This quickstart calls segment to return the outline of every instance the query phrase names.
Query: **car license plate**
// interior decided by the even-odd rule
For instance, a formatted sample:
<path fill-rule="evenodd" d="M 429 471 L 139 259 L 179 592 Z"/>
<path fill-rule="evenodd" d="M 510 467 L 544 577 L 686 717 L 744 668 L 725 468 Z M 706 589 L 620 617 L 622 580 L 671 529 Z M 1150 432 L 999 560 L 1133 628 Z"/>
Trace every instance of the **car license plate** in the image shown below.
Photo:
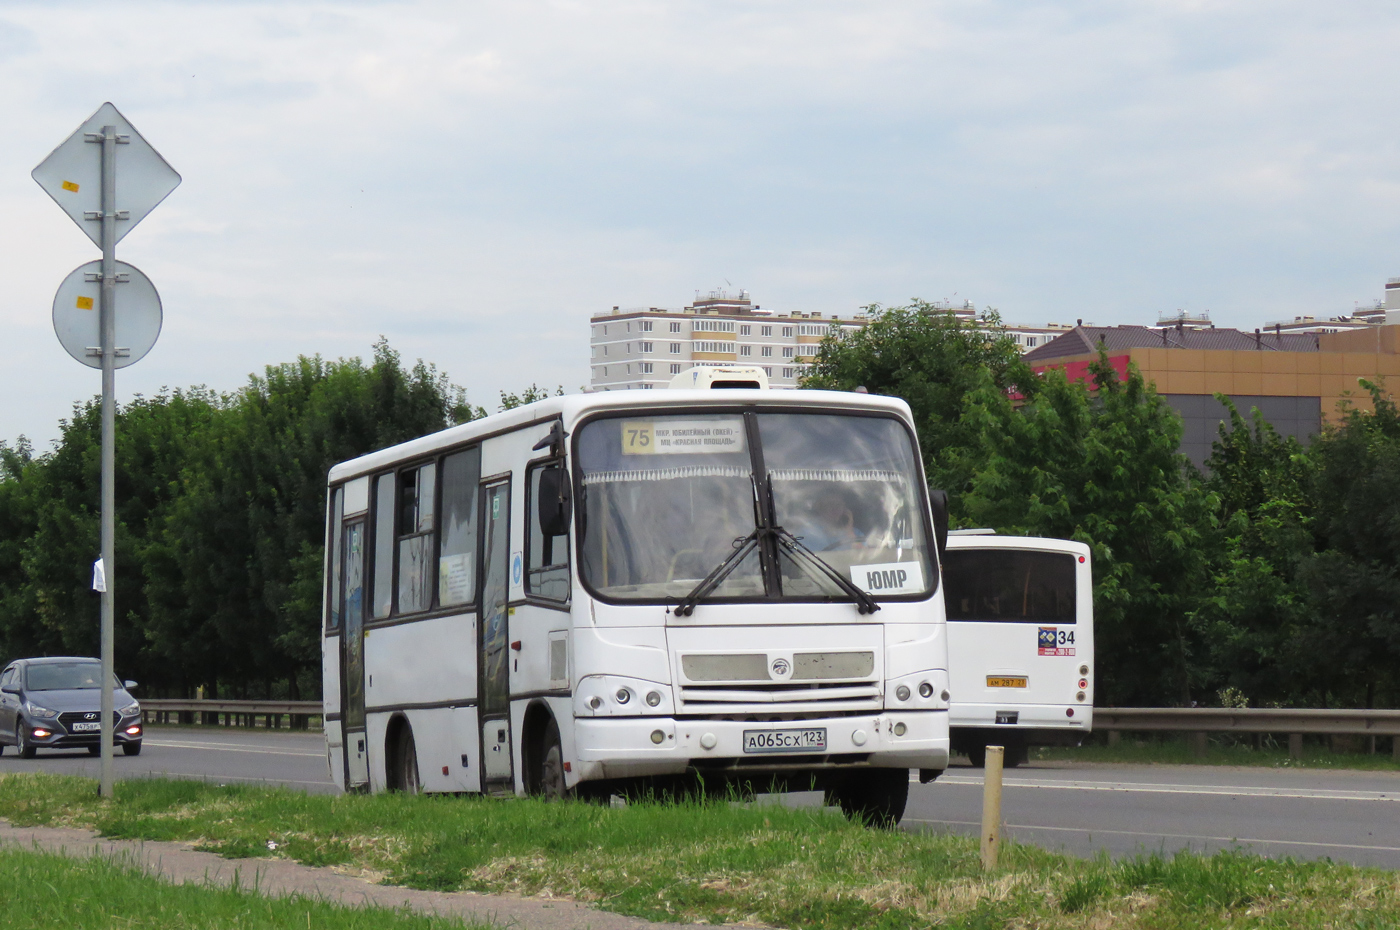
<path fill-rule="evenodd" d="M 793 752 L 798 753 L 825 752 L 827 747 L 827 728 L 743 730 L 743 752 L 748 753 L 774 753 Z"/>
<path fill-rule="evenodd" d="M 96 722 L 76 722 L 70 725 L 71 732 L 97 732 L 101 730 L 101 721 Z"/>
<path fill-rule="evenodd" d="M 1017 676 L 987 676 L 987 687 L 1000 688 L 1026 688 L 1028 683 L 1027 677 Z"/>

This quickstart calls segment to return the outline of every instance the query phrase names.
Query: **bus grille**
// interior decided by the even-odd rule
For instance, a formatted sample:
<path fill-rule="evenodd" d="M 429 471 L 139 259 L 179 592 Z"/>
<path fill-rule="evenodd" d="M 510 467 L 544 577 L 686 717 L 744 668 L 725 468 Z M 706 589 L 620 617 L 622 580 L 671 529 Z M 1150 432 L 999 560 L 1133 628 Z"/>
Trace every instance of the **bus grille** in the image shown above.
<path fill-rule="evenodd" d="M 882 708 L 882 695 L 879 681 L 853 682 L 798 682 L 766 684 L 682 685 L 680 689 L 681 713 L 730 714 L 748 711 L 763 713 L 865 711 Z"/>

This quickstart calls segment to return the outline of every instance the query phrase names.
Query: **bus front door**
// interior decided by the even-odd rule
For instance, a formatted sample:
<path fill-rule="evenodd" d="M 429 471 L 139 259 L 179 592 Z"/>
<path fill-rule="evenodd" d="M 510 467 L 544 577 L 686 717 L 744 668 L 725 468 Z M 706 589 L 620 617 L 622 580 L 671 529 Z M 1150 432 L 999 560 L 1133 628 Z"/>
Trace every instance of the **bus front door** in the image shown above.
<path fill-rule="evenodd" d="M 365 522 L 360 520 L 343 526 L 342 566 L 345 618 L 341 652 L 342 709 L 344 734 L 346 790 L 363 789 L 368 783 L 368 761 L 366 749 L 364 642 L 365 596 Z"/>
<path fill-rule="evenodd" d="M 483 791 L 494 793 L 513 793 L 513 773 L 509 707 L 508 641 L 509 637 L 509 540 L 510 484 L 504 481 L 485 486 L 482 495 L 482 535 L 480 576 L 482 580 L 479 655 L 479 718 L 481 722 L 481 754 L 484 779 Z"/>

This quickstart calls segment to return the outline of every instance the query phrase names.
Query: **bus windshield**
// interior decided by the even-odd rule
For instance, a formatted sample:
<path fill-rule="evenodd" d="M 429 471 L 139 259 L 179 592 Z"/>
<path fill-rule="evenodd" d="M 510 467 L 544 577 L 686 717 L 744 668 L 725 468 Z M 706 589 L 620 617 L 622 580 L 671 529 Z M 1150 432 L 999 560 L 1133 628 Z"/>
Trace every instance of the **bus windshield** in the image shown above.
<path fill-rule="evenodd" d="M 618 600 L 661 601 L 684 598 L 760 524 L 782 527 L 835 571 L 874 596 L 926 596 L 937 580 L 927 549 L 925 510 L 912 434 L 896 419 L 882 416 L 761 411 L 748 413 L 617 416 L 591 421 L 580 430 L 577 444 L 580 479 L 580 570 L 586 583 L 599 595 Z M 851 600 L 837 583 L 773 545 L 765 551 L 776 569 L 764 577 L 762 548 L 756 548 L 730 569 L 706 600 L 779 599 L 806 600 Z"/>

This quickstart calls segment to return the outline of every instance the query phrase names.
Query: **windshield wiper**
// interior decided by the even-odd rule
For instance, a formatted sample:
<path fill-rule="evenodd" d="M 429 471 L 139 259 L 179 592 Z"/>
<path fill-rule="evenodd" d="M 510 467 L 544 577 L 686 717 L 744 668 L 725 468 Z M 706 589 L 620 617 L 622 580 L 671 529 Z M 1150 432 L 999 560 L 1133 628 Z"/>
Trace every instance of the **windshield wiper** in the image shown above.
<path fill-rule="evenodd" d="M 715 590 L 734 570 L 748 554 L 758 548 L 763 538 L 771 534 L 780 546 L 792 556 L 794 562 L 829 579 L 855 601 L 861 615 L 872 614 L 881 608 L 870 594 L 857 586 L 809 549 L 795 536 L 781 527 L 756 527 L 750 534 L 735 540 L 733 552 L 693 588 L 680 602 L 674 611 L 677 616 L 690 616 L 699 602 Z"/>
<path fill-rule="evenodd" d="M 756 528 L 746 536 L 735 539 L 733 552 L 703 579 L 680 601 L 675 610 L 676 616 L 690 616 L 699 601 L 706 597 L 727 578 L 746 556 L 758 547 L 764 528 Z"/>
<path fill-rule="evenodd" d="M 770 529 L 780 546 L 792 556 L 794 562 L 827 577 L 856 602 L 860 615 L 871 614 L 881 609 L 870 593 L 859 587 L 803 544 L 800 539 L 779 526 Z"/>

